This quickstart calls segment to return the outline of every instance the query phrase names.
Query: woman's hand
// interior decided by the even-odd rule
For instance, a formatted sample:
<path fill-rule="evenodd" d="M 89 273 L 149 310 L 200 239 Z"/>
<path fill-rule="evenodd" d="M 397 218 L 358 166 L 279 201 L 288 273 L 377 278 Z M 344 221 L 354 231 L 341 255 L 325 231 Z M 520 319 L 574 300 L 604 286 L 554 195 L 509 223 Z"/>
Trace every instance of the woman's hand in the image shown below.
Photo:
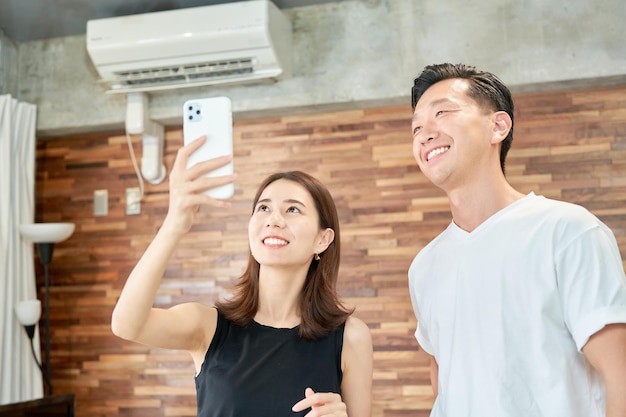
<path fill-rule="evenodd" d="M 227 164 L 232 160 L 232 155 L 226 155 L 198 163 L 187 169 L 188 158 L 207 140 L 206 136 L 202 136 L 179 149 L 169 179 L 169 210 L 163 225 L 168 231 L 183 235 L 191 228 L 195 214 L 201 205 L 207 205 L 217 207 L 227 207 L 231 204 L 227 201 L 214 199 L 203 193 L 203 191 L 233 182 L 236 175 L 213 177 L 202 177 L 207 173 Z"/>
<path fill-rule="evenodd" d="M 304 417 L 320 417 L 324 416 L 341 417 L 347 417 L 347 408 L 340 395 L 336 393 L 316 393 L 310 388 L 305 388 L 305 398 L 294 405 L 292 409 L 295 413 L 311 407 L 311 411 Z"/>
<path fill-rule="evenodd" d="M 165 221 L 131 273 L 122 291 L 112 315 L 112 332 L 121 338 L 160 348 L 193 351 L 198 350 L 202 332 L 207 330 L 207 319 L 212 313 L 206 313 L 211 310 L 196 303 L 186 303 L 167 309 L 153 307 L 162 277 L 170 259 L 182 235 L 190 229 L 195 214 L 201 204 L 220 207 L 228 206 L 228 202 L 215 200 L 201 191 L 232 182 L 235 175 L 210 178 L 202 177 L 202 175 L 226 164 L 233 158 L 229 155 L 198 163 L 187 169 L 188 157 L 205 142 L 206 137 L 200 137 L 179 150 L 170 175 L 170 203 Z M 205 338 L 207 347 L 211 336 Z"/>

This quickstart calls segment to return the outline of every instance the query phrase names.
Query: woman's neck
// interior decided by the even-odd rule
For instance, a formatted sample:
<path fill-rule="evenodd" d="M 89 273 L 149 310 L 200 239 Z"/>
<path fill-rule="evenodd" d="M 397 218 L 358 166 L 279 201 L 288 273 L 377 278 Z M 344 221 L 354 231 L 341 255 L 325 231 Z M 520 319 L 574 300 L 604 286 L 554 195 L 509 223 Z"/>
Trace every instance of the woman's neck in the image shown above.
<path fill-rule="evenodd" d="M 258 309 L 254 320 L 261 324 L 279 328 L 284 327 L 290 328 L 294 327 L 300 323 L 299 300 L 303 285 L 306 278 L 305 274 L 294 271 L 287 271 L 280 269 L 268 267 L 261 267 L 259 278 L 259 298 Z"/>

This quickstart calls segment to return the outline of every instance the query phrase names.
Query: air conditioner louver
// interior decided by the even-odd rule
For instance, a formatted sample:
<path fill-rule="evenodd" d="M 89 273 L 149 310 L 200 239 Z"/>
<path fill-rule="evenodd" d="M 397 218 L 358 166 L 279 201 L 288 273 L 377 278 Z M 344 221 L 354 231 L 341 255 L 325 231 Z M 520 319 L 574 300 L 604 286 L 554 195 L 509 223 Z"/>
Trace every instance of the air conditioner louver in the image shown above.
<path fill-rule="evenodd" d="M 208 62 L 199 64 L 180 66 L 174 66 L 146 69 L 134 71 L 122 71 L 114 73 L 115 80 L 108 82 L 113 90 L 134 91 L 138 88 L 151 89 L 182 87 L 207 84 L 205 82 L 233 82 L 234 77 L 240 77 L 243 81 L 254 71 L 252 58 L 243 58 L 238 60 L 218 61 Z"/>

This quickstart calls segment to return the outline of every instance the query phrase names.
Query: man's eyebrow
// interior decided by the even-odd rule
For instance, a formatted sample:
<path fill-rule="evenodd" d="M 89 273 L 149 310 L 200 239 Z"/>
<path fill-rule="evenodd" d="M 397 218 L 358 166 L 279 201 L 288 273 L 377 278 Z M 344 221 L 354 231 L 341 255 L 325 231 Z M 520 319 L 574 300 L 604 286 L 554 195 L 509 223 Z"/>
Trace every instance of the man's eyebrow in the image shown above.
<path fill-rule="evenodd" d="M 442 98 L 435 100 L 428 105 L 429 108 L 432 108 L 438 105 L 446 103 L 454 103 L 453 101 L 448 98 Z M 418 113 L 414 113 L 412 119 L 413 123 L 417 119 L 419 115 Z"/>

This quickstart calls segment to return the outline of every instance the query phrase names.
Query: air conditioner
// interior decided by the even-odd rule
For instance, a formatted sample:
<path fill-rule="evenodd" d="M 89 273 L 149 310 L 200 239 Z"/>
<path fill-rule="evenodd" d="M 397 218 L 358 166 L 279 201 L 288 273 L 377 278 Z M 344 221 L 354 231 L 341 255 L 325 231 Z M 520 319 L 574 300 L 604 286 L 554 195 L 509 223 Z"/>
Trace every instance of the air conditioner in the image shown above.
<path fill-rule="evenodd" d="M 264 79 L 275 79 L 289 74 L 291 58 L 291 22 L 270 0 L 253 0 L 248 1 L 92 20 L 88 21 L 86 33 L 87 51 L 101 79 L 112 93 L 122 93 L 148 91 L 216 84 L 246 82 Z"/>

